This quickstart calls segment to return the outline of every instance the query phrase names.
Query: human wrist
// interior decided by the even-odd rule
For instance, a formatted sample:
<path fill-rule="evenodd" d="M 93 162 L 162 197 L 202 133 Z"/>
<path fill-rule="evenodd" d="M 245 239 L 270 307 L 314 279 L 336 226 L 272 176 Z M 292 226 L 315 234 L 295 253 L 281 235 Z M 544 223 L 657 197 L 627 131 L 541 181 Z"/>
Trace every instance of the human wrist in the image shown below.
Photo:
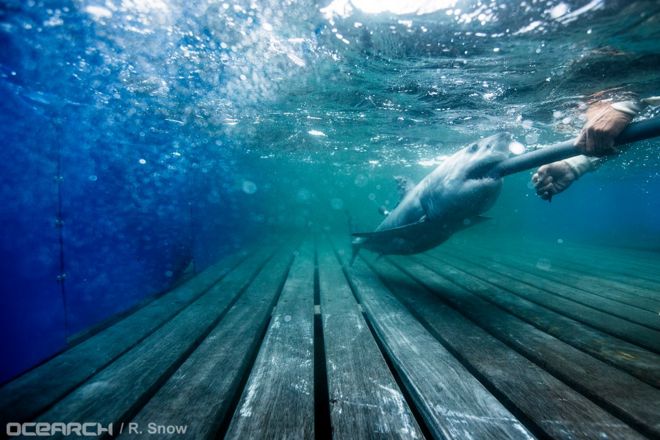
<path fill-rule="evenodd" d="M 595 167 L 595 162 L 588 157 L 583 155 L 579 155 L 560 161 L 564 164 L 573 172 L 574 176 L 574 180 L 576 180 L 586 173 L 592 171 Z"/>

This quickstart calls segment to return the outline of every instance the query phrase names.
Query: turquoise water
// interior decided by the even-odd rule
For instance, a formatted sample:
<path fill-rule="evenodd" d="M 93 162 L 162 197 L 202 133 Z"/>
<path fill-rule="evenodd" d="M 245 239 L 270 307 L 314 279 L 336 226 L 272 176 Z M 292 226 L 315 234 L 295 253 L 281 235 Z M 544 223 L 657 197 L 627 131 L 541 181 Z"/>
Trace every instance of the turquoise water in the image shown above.
<path fill-rule="evenodd" d="M 419 181 L 449 154 L 479 138 L 506 130 L 529 149 L 573 137 L 583 124 L 581 104 L 587 95 L 616 86 L 647 96 L 660 94 L 660 4 L 656 1 L 493 1 L 459 0 L 402 2 L 386 1 L 211 1 L 145 0 L 9 1 L 0 4 L 0 129 L 4 145 L 1 155 L 3 294 L 3 358 L 16 360 L 3 366 L 1 380 L 6 380 L 64 347 L 69 337 L 172 286 L 186 273 L 202 270 L 221 256 L 277 234 L 322 231 L 348 236 L 347 216 L 362 230 L 373 230 L 381 220 L 378 207 L 394 208 L 398 198 L 392 175 L 404 175 Z M 504 190 L 480 232 L 490 237 L 511 234 L 560 242 L 570 240 L 660 250 L 660 158 L 657 141 L 647 141 L 614 159 L 547 204 L 536 197 L 527 172 L 505 178 Z M 657 115 L 659 110 L 646 109 L 641 118 Z"/>

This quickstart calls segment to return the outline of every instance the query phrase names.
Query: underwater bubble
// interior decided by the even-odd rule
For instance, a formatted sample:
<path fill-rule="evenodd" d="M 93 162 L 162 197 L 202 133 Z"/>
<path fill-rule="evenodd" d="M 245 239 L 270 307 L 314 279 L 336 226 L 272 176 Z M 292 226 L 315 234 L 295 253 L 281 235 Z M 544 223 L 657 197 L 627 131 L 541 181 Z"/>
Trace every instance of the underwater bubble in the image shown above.
<path fill-rule="evenodd" d="M 565 3 L 561 2 L 547 11 L 553 19 L 557 19 L 561 17 L 566 14 L 569 10 L 569 6 Z"/>
<path fill-rule="evenodd" d="M 313 136 L 327 137 L 327 136 L 324 132 L 317 130 L 311 129 L 313 130 L 309 130 L 308 133 L 309 134 Z"/>
<path fill-rule="evenodd" d="M 341 210 L 343 208 L 344 204 L 343 200 L 339 198 L 333 198 L 331 201 L 331 205 L 333 209 L 337 210 Z"/>
<path fill-rule="evenodd" d="M 564 242 L 565 241 L 561 238 L 559 238 L 558 240 L 557 238 L 557 243 L 559 244 L 563 244 Z"/>
<path fill-rule="evenodd" d="M 368 196 L 369 200 L 374 201 L 376 199 L 376 195 L 374 193 L 370 193 Z"/>
<path fill-rule="evenodd" d="M 257 185 L 253 182 L 248 180 L 244 180 L 242 184 L 242 191 L 247 194 L 253 194 L 257 192 Z"/>
<path fill-rule="evenodd" d="M 537 133 L 530 133 L 526 135 L 525 138 L 526 143 L 530 144 L 534 144 L 538 142 L 538 137 L 539 137 Z"/>
<path fill-rule="evenodd" d="M 173 276 L 173 272 L 169 270 L 165 272 L 165 276 L 169 278 Z"/>
<path fill-rule="evenodd" d="M 509 145 L 508 147 L 510 152 L 513 154 L 517 155 L 521 154 L 525 152 L 525 146 L 519 142 L 515 141 L 512 141 Z"/>
<path fill-rule="evenodd" d="M 306 189 L 302 188 L 304 189 L 300 189 L 297 193 L 297 197 L 298 201 L 304 202 L 308 201 L 311 197 L 312 195 L 310 191 Z"/>
<path fill-rule="evenodd" d="M 463 225 L 468 226 L 471 224 L 471 220 L 469 218 L 465 218 L 463 221 Z"/>
<path fill-rule="evenodd" d="M 138 162 L 142 165 L 146 164 L 148 162 L 145 159 L 141 158 Z"/>
<path fill-rule="evenodd" d="M 94 182 L 98 180 L 98 177 L 95 175 L 91 175 L 88 177 L 89 181 L 90 181 Z"/>
<path fill-rule="evenodd" d="M 355 178 L 354 182 L 356 186 L 361 187 L 362 187 L 366 186 L 368 182 L 368 178 L 362 174 L 358 174 Z"/>

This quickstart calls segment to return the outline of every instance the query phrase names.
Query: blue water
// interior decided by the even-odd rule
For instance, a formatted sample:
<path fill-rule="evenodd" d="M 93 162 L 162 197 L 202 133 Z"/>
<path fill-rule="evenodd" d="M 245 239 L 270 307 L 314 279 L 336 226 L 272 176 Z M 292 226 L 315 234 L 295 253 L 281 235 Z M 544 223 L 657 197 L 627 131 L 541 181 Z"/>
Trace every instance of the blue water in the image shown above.
<path fill-rule="evenodd" d="M 325 231 L 346 235 L 346 213 L 365 231 L 379 223 L 378 206 L 394 207 L 397 197 L 392 175 L 422 178 L 445 156 L 473 140 L 505 129 L 530 148 L 573 137 L 583 123 L 579 106 L 585 96 L 608 87 L 621 87 L 644 96 L 660 95 L 660 3 L 656 1 L 503 1 L 451 0 L 432 2 L 356 1 L 245 1 L 121 0 L 38 1 L 4 0 L 0 5 L 0 183 L 2 201 L 0 332 L 0 383 L 65 348 L 68 339 L 168 288 L 186 274 L 201 270 L 224 255 L 283 232 Z M 581 180 L 550 203 L 539 201 L 529 183 L 529 172 L 509 177 L 484 232 L 660 249 L 660 157 L 657 140 L 642 143 Z M 647 109 L 641 117 L 657 116 L 658 110 Z"/>

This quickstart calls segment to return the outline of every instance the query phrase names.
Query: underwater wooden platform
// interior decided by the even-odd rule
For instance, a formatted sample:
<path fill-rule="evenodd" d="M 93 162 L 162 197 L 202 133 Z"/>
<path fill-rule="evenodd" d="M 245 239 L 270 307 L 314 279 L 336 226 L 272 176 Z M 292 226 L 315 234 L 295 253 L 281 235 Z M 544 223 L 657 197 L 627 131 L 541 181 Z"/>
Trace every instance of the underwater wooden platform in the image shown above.
<path fill-rule="evenodd" d="M 0 388 L 1 422 L 82 422 L 113 423 L 113 434 L 122 438 L 338 438 L 342 439 L 383 438 L 513 439 L 526 438 L 591 439 L 660 438 L 660 253 L 569 244 L 544 248 L 510 244 L 504 251 L 498 242 L 455 239 L 426 255 L 376 259 L 365 251 L 351 268 L 345 264 L 350 255 L 346 240 L 317 237 L 292 246 L 265 246 L 225 259 L 194 278 Z M 185 434 L 164 431 L 173 426 L 185 427 Z M 151 428 L 162 432 L 150 436 Z"/>

